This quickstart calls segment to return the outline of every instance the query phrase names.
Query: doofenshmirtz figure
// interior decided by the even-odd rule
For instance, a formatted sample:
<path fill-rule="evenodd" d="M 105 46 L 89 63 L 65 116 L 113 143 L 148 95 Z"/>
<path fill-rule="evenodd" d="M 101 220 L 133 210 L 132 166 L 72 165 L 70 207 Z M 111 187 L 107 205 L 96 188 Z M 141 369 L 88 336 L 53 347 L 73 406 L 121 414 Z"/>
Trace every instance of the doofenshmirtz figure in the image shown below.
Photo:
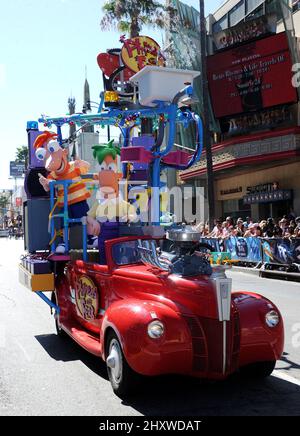
<path fill-rule="evenodd" d="M 90 167 L 89 163 L 79 159 L 69 162 L 68 159 L 68 148 L 63 148 L 57 140 L 58 134 L 47 131 L 38 136 L 34 142 L 34 146 L 36 150 L 36 156 L 39 160 L 44 162 L 45 169 L 50 173 L 47 178 L 40 174 L 39 181 L 47 193 L 50 189 L 49 184 L 51 180 L 72 180 L 72 184 L 68 186 L 68 214 L 70 219 L 79 219 L 87 215 L 89 208 L 87 199 L 91 196 L 80 176 L 87 173 Z M 64 193 L 63 186 L 58 186 L 57 190 L 58 208 L 64 208 Z M 65 243 L 60 243 L 56 249 L 56 253 L 61 254 L 65 253 Z M 90 242 L 91 237 L 89 237 L 89 244 L 92 244 L 92 239 Z"/>
<path fill-rule="evenodd" d="M 88 232 L 93 235 L 98 236 L 98 243 L 100 258 L 100 264 L 106 264 L 105 245 L 106 240 L 118 238 L 120 234 L 120 226 L 124 223 L 136 220 L 136 208 L 124 200 L 121 195 L 119 189 L 119 182 L 122 177 L 122 173 L 118 172 L 120 149 L 113 145 L 113 140 L 106 145 L 97 145 L 93 147 L 93 154 L 98 164 L 98 173 L 97 177 L 99 184 L 96 201 L 88 213 L 87 224 L 88 222 Z"/>

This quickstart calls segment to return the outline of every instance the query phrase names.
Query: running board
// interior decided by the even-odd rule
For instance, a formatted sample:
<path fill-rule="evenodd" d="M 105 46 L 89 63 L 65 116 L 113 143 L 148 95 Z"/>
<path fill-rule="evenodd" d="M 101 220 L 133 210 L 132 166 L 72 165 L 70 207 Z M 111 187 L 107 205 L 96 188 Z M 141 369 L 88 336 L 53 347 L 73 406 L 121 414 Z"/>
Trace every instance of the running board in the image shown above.
<path fill-rule="evenodd" d="M 94 334 L 84 329 L 81 324 L 73 320 L 65 320 L 61 325 L 62 329 L 83 348 L 90 353 L 99 357 L 102 357 L 102 350 L 99 335 Z"/>

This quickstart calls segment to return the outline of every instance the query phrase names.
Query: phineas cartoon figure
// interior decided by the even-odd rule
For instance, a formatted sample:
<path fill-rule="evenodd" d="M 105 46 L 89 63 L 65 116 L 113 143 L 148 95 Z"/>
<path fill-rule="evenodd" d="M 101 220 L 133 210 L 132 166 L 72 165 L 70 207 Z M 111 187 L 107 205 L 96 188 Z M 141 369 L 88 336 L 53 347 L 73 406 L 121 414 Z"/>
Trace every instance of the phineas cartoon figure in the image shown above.
<path fill-rule="evenodd" d="M 86 200 L 91 196 L 82 180 L 81 175 L 86 174 L 90 166 L 89 163 L 79 159 L 71 162 L 68 161 L 68 149 L 61 146 L 57 140 L 58 134 L 46 131 L 38 136 L 34 142 L 34 146 L 36 150 L 36 156 L 39 160 L 44 162 L 45 169 L 50 172 L 47 178 L 39 174 L 39 181 L 46 191 L 50 190 L 49 184 L 51 180 L 72 180 L 73 182 L 68 188 L 68 210 L 69 218 L 74 219 L 78 219 L 87 215 L 89 208 Z M 64 193 L 63 186 L 58 186 L 57 192 L 58 206 L 61 209 L 64 205 Z M 56 253 L 61 254 L 65 252 L 65 243 L 60 243 L 56 249 Z M 89 236 L 89 245 L 93 243 Z"/>

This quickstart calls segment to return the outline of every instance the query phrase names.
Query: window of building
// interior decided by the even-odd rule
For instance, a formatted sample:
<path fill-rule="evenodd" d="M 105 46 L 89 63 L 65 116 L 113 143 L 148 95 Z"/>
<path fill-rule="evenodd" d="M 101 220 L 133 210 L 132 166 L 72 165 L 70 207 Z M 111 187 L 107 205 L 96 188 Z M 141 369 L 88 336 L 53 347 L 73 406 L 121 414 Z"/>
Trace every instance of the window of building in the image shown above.
<path fill-rule="evenodd" d="M 300 10 L 300 1 L 298 0 L 293 0 L 292 4 L 292 8 L 293 12 L 298 12 L 296 11 Z"/>
<path fill-rule="evenodd" d="M 248 15 L 251 11 L 252 12 L 259 6 L 263 3 L 264 3 L 264 0 L 246 0 L 246 12 Z"/>
<path fill-rule="evenodd" d="M 213 29 L 213 33 L 217 33 L 228 28 L 228 18 L 227 14 L 219 20 L 215 23 L 214 22 Z"/>
<path fill-rule="evenodd" d="M 230 27 L 232 27 L 236 25 L 240 22 L 245 18 L 245 5 L 244 1 L 242 1 L 236 5 L 229 13 L 229 23 Z"/>
<path fill-rule="evenodd" d="M 246 21 L 251 20 L 262 16 L 265 15 L 265 10 L 264 5 L 262 5 L 256 9 L 248 15 L 247 14 Z"/>

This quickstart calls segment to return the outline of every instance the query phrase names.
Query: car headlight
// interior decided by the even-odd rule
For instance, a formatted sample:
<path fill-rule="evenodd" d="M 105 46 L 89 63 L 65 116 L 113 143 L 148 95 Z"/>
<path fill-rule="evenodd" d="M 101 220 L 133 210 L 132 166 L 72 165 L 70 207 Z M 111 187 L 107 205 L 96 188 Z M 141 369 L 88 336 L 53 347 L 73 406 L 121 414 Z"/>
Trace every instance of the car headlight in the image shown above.
<path fill-rule="evenodd" d="M 266 323 L 268 327 L 272 328 L 276 327 L 279 323 L 280 319 L 280 316 L 278 312 L 274 310 L 268 312 L 265 317 Z"/>
<path fill-rule="evenodd" d="M 157 320 L 156 321 L 152 321 L 148 326 L 148 334 L 150 338 L 154 339 L 158 339 L 162 337 L 164 333 L 165 329 L 164 324 L 161 322 Z"/>

